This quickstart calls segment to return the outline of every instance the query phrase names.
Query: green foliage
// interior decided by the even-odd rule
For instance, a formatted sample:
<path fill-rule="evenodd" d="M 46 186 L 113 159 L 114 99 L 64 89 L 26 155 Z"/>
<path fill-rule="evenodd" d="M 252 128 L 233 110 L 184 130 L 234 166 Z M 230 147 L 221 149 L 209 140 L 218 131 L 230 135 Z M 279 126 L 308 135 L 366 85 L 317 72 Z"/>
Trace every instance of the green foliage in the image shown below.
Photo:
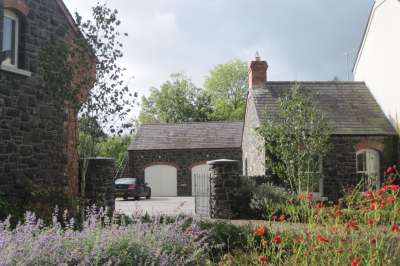
<path fill-rule="evenodd" d="M 248 88 L 248 74 L 247 63 L 237 59 L 228 62 L 228 63 L 218 65 L 211 70 L 204 84 L 205 91 L 211 96 L 212 104 L 214 108 L 214 112 L 211 114 L 212 120 L 240 120 L 244 119 L 247 92 Z"/>
<path fill-rule="evenodd" d="M 225 254 L 237 249 L 244 249 L 247 244 L 247 236 L 250 232 L 250 227 L 240 227 L 227 222 L 221 221 L 203 221 L 200 225 L 201 229 L 208 232 L 207 242 L 209 246 L 209 254 L 213 261 L 218 262 L 223 256 Z"/>
<path fill-rule="evenodd" d="M 212 69 L 204 84 L 205 90 L 196 87 L 189 78 L 180 73 L 171 75 L 170 80 L 166 81 L 158 88 L 152 88 L 149 97 L 142 97 L 141 111 L 139 115 L 139 123 L 151 123 L 164 122 L 169 123 L 199 121 L 230 120 L 243 120 L 245 111 L 247 87 L 247 68 L 246 63 L 239 60 L 233 60 L 227 63 L 219 65 Z"/>
<path fill-rule="evenodd" d="M 250 207 L 258 213 L 260 213 L 264 218 L 269 219 L 274 216 L 279 216 L 283 214 L 287 214 L 286 209 L 289 204 L 296 204 L 296 197 L 291 193 L 285 189 L 281 187 L 273 186 L 272 184 L 266 183 L 267 184 L 262 184 L 256 187 L 254 191 L 253 196 L 251 200 Z"/>
<path fill-rule="evenodd" d="M 250 207 L 250 203 L 252 199 L 256 186 L 255 182 L 251 179 L 247 177 L 240 177 L 240 184 L 234 189 L 232 194 L 233 198 L 233 203 L 231 207 L 233 214 L 235 219 L 255 219 L 261 217 Z"/>
<path fill-rule="evenodd" d="M 297 83 L 293 88 L 285 95 L 279 99 L 279 105 L 281 109 L 277 117 L 269 119 L 259 128 L 258 132 L 265 140 L 266 164 L 272 168 L 273 173 L 284 179 L 288 180 L 291 190 L 296 191 L 313 191 L 314 187 L 317 186 L 320 176 L 311 175 L 306 172 L 319 172 L 320 160 L 324 158 L 329 148 L 329 141 L 330 131 L 327 123 L 323 115 L 319 110 L 312 95 L 307 95 Z"/>
<path fill-rule="evenodd" d="M 129 146 L 131 138 L 128 134 L 123 136 L 114 136 L 102 139 L 102 141 L 96 144 L 98 151 L 98 156 L 105 157 L 113 158 L 115 160 L 116 164 L 117 165 L 121 165 L 126 157 L 127 155 L 128 146 Z"/>
<path fill-rule="evenodd" d="M 190 79 L 180 73 L 171 75 L 170 79 L 161 85 L 160 89 L 152 88 L 149 97 L 142 97 L 142 108 L 139 117 L 139 123 L 145 123 L 163 122 L 172 123 L 194 121 L 207 121 L 210 111 L 211 113 L 210 99 L 203 91 L 195 86 Z"/>

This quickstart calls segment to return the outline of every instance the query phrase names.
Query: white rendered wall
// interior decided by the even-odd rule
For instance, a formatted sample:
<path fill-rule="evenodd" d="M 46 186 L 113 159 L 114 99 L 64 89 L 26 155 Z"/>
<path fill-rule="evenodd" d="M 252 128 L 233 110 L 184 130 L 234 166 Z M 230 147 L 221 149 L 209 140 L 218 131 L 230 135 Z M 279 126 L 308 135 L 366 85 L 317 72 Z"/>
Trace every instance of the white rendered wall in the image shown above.
<path fill-rule="evenodd" d="M 377 0 L 374 5 L 374 9 L 371 15 L 366 35 L 359 54 L 359 57 L 354 69 L 354 77 L 356 81 L 365 81 L 385 113 L 392 121 L 396 121 L 396 114 L 400 120 L 400 1 L 396 0 Z"/>

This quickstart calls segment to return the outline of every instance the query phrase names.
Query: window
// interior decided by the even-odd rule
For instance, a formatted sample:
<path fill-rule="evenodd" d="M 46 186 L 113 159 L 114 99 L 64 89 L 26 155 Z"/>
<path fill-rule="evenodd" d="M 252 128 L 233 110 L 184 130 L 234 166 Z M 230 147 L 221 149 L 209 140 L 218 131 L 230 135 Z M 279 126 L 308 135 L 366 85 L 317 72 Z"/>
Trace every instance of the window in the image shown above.
<path fill-rule="evenodd" d="M 366 189 L 368 188 L 377 189 L 380 185 L 380 159 L 379 152 L 375 150 L 369 149 L 365 149 L 357 152 L 356 157 L 357 171 L 357 175 L 360 181 L 363 181 Z"/>
<path fill-rule="evenodd" d="M 308 191 L 313 192 L 314 199 L 315 198 L 322 198 L 323 196 L 323 181 L 322 160 L 321 156 L 313 156 L 313 158 L 312 159 L 308 161 L 307 166 L 306 164 L 304 173 L 306 177 L 305 184 L 301 184 L 302 191 Z"/>
<path fill-rule="evenodd" d="M 17 15 L 13 12 L 9 10 L 5 9 L 4 11 L 3 28 L 3 34 L 2 51 L 1 64 L 7 66 L 18 67 L 18 46 L 19 40 L 18 36 L 19 32 L 19 20 Z"/>

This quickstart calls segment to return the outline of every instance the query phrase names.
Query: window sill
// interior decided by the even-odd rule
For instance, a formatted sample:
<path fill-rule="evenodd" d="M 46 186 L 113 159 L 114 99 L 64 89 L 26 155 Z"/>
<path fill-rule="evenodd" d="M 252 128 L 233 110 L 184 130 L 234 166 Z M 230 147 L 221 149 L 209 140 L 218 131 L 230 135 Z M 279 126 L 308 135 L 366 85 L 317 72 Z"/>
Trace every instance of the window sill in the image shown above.
<path fill-rule="evenodd" d="M 5 72 L 10 72 L 16 74 L 28 77 L 31 77 L 31 72 L 11 66 L 2 64 L 4 65 L 0 65 L 0 70 L 7 71 Z"/>

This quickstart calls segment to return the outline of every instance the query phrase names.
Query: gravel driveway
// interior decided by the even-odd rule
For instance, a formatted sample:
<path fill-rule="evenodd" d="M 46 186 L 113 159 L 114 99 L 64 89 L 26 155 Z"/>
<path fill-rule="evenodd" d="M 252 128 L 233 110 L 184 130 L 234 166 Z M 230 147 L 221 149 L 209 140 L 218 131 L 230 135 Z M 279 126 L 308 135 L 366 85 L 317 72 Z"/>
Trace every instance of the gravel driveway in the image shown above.
<path fill-rule="evenodd" d="M 157 215 L 161 214 L 168 215 L 174 215 L 181 214 L 194 215 L 195 213 L 194 197 L 154 197 L 149 200 L 142 199 L 138 201 L 132 199 L 126 200 L 119 198 L 116 199 L 115 206 L 116 211 L 120 211 L 125 214 L 129 216 L 135 213 L 141 212 L 146 213 L 146 212 L 151 215 Z"/>

